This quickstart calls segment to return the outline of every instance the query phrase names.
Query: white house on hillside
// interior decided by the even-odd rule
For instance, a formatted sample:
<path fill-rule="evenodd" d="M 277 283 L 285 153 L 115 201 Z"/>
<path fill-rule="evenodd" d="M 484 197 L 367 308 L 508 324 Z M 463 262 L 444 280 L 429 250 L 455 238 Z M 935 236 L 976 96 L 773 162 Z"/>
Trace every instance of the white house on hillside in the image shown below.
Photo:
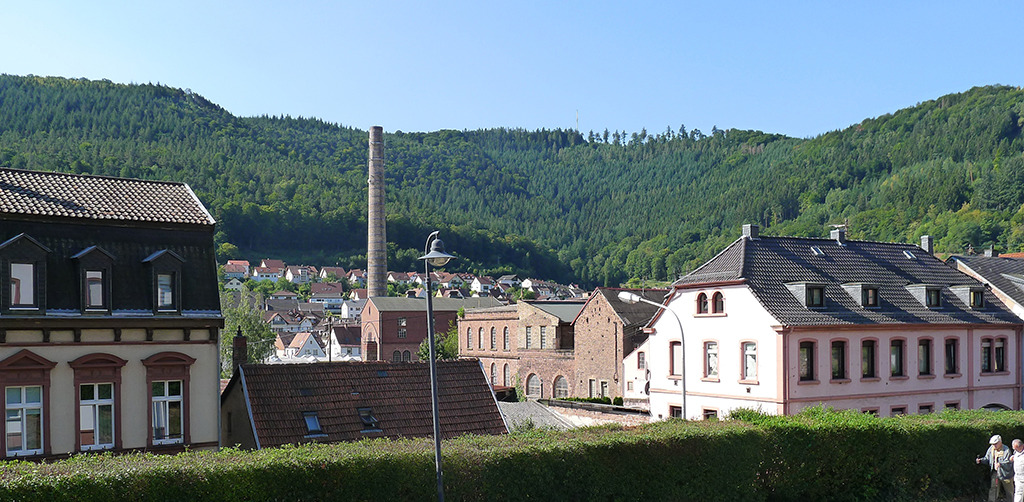
<path fill-rule="evenodd" d="M 682 415 L 684 382 L 686 418 L 722 416 L 739 407 L 762 409 L 768 413 L 791 414 L 818 404 L 888 416 L 909 413 L 928 413 L 946 408 L 1021 409 L 1020 348 L 1022 321 L 976 280 L 945 264 L 931 254 L 929 238 L 923 239 L 926 250 L 914 245 L 846 240 L 844 229 L 834 230 L 830 239 L 759 236 L 757 225 L 746 225 L 742 236 L 702 266 L 675 282 L 665 304 L 680 320 L 663 311 L 651 321 L 647 365 L 651 373 L 649 395 L 653 419 Z M 685 365 L 680 337 L 680 322 L 685 336 Z"/>

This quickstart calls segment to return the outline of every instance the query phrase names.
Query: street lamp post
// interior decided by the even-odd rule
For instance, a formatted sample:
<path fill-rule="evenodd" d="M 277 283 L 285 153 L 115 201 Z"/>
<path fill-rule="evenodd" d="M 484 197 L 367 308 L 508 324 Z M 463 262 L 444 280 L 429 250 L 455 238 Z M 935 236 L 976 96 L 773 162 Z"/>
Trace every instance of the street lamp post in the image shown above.
<path fill-rule="evenodd" d="M 678 324 L 681 341 L 680 347 L 681 353 L 682 407 L 682 418 L 687 419 L 686 394 L 686 375 L 685 352 L 685 337 L 681 320 L 676 313 L 665 305 L 648 300 L 637 294 L 627 291 L 619 291 L 618 296 L 619 300 L 628 304 L 645 303 L 656 307 L 669 313 L 674 317 Z"/>
<path fill-rule="evenodd" d="M 432 306 L 432 289 L 430 277 L 430 266 L 442 267 L 455 257 L 445 252 L 443 243 L 437 236 L 439 232 L 434 230 L 428 237 L 425 244 L 424 255 L 419 258 L 424 261 L 426 280 L 427 306 L 427 323 L 429 354 L 429 364 L 431 383 L 432 413 L 438 502 L 444 502 L 441 456 L 441 445 L 438 398 L 438 385 L 436 359 L 434 324 Z"/>

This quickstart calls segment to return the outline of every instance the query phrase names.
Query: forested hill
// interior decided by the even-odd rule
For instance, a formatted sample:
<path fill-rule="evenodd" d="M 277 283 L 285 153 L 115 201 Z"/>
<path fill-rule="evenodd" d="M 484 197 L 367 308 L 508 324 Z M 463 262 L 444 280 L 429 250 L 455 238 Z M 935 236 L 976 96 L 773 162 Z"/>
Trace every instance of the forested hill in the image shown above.
<path fill-rule="evenodd" d="M 848 222 L 850 238 L 915 242 L 922 233 L 936 236 L 938 252 L 963 252 L 967 247 L 1024 250 L 1024 92 L 1014 87 L 980 87 L 949 95 L 811 139 L 797 139 L 756 131 L 667 129 L 659 133 L 646 132 L 499 129 L 386 134 L 389 269 L 412 269 L 428 232 L 439 228 L 448 246 L 462 258 L 449 269 L 491 273 L 511 272 L 586 285 L 617 284 L 630 278 L 666 279 L 695 267 L 737 237 L 742 223 L 759 223 L 767 234 L 826 236 L 829 224 Z M 222 257 L 283 257 L 290 262 L 365 267 L 367 131 L 300 117 L 236 117 L 196 93 L 157 85 L 120 85 L 112 82 L 2 75 L 0 79 L 0 166 L 189 182 L 218 219 Z"/>

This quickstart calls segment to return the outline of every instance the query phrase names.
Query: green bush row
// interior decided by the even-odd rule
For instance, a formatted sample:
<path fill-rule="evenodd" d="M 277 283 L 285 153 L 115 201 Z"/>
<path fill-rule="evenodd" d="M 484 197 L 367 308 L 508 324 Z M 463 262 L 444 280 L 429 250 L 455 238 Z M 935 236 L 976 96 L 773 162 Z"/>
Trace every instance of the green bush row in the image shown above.
<path fill-rule="evenodd" d="M 448 500 L 711 500 L 779 501 L 814 500 L 946 500 L 977 497 L 984 492 L 985 469 L 974 464 L 975 456 L 983 452 L 992 433 L 1002 434 L 1007 444 L 1015 437 L 1024 438 L 1024 412 L 947 411 L 940 414 L 880 419 L 857 413 L 815 409 L 793 417 L 768 416 L 746 410 L 728 420 L 687 422 L 672 420 L 631 428 L 612 426 L 565 431 L 534 430 L 503 436 L 466 436 L 444 442 L 444 483 Z M 124 500 L 213 500 L 236 501 L 283 500 L 434 500 L 436 493 L 431 439 L 412 440 L 371 440 L 350 444 L 311 445 L 254 451 L 189 452 L 175 456 L 88 454 L 50 463 L 11 461 L 0 463 L 0 500 L 70 500 L 108 502 Z"/>

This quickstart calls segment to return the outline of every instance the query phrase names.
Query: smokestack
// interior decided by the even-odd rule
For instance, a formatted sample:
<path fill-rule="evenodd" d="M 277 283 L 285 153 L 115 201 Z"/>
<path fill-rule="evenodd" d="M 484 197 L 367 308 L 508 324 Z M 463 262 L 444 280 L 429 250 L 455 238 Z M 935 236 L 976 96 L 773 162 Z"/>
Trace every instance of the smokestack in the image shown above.
<path fill-rule="evenodd" d="M 248 359 L 247 346 L 247 338 L 242 334 L 240 325 L 233 339 L 232 350 L 232 363 L 233 373 L 237 373 L 240 365 L 246 363 Z"/>
<path fill-rule="evenodd" d="M 372 126 L 369 133 L 368 222 L 367 279 L 367 297 L 379 297 L 387 295 L 386 233 L 384 179 L 383 136 L 382 126 Z"/>

